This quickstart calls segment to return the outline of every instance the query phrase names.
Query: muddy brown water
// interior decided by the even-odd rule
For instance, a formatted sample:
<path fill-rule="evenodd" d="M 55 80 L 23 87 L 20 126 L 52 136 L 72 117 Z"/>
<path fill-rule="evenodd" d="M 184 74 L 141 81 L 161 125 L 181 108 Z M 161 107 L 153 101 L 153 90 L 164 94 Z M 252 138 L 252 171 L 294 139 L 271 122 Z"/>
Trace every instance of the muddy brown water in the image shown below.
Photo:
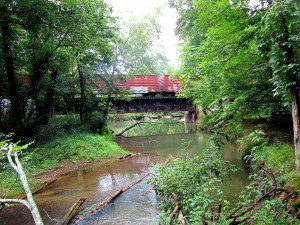
<path fill-rule="evenodd" d="M 79 170 L 62 176 L 46 190 L 34 196 L 42 215 L 45 224 L 55 224 L 65 215 L 68 210 L 79 198 L 85 197 L 88 199 L 81 208 L 81 212 L 88 210 L 123 187 L 131 183 L 149 171 L 154 163 L 162 163 L 171 155 L 175 157 L 191 156 L 196 155 L 205 149 L 213 147 L 209 133 L 199 132 L 194 132 L 194 127 L 190 125 L 179 122 L 171 122 L 157 121 L 154 123 L 146 123 L 127 132 L 125 137 L 119 137 L 116 141 L 124 148 L 132 152 L 140 152 L 140 155 L 93 166 L 92 168 Z M 153 190 L 143 197 L 142 194 L 150 186 L 145 180 L 127 191 L 101 210 L 93 214 L 77 224 L 114 224 L 118 225 L 127 224 L 159 224 L 159 214 L 158 201 Z M 221 148 L 223 158 L 238 166 L 241 170 L 237 172 L 226 181 L 223 188 L 224 192 L 228 199 L 236 198 L 242 187 L 248 183 L 247 177 L 248 173 L 234 144 L 228 143 Z M 0 213 L 0 225 L 21 225 L 34 224 L 29 212 L 25 207 L 19 206 L 7 207 Z M 128 126 L 128 122 L 111 123 L 111 128 L 117 132 Z"/>

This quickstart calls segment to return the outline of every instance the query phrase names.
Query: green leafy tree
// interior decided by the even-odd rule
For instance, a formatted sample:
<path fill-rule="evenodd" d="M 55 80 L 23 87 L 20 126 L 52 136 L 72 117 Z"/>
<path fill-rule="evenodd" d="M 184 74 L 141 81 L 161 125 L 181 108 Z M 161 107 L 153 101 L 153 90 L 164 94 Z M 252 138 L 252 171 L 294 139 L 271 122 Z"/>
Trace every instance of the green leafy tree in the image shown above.
<path fill-rule="evenodd" d="M 161 28 L 160 26 L 154 17 L 144 17 L 141 21 L 136 18 L 132 18 L 127 21 L 121 21 L 120 25 L 123 29 L 120 31 L 120 35 L 121 39 L 119 43 L 120 56 L 123 62 L 120 69 L 123 73 L 128 74 L 160 74 L 164 73 L 168 65 L 168 61 L 163 51 L 163 47 L 159 43 L 159 39 L 161 32 Z"/>
<path fill-rule="evenodd" d="M 27 1 L 20 0 L 16 1 L 11 1 L 7 0 L 0 3 L 1 36 L 1 44 L 2 50 L 1 61 L 4 68 L 2 69 L 8 91 L 7 95 L 11 102 L 10 119 L 13 130 L 26 127 L 30 123 L 36 124 L 40 122 L 47 122 L 53 105 L 53 101 L 57 93 L 57 90 L 64 87 L 58 83 L 61 77 L 68 77 L 75 72 L 73 68 L 83 63 L 82 57 L 92 52 L 99 58 L 109 58 L 110 50 L 109 38 L 113 35 L 113 28 L 114 22 L 110 15 L 110 11 L 107 5 L 101 0 L 85 1 L 40 1 L 35 0 Z M 25 74 L 29 75 L 30 84 L 28 88 L 23 87 L 21 80 L 21 76 Z M 27 100 L 32 98 L 34 105 L 31 110 L 27 110 Z"/>
<path fill-rule="evenodd" d="M 243 118 L 253 115 L 268 115 L 272 117 L 293 112 L 297 172 L 300 173 L 299 120 L 298 112 L 299 98 L 299 86 L 298 82 L 299 76 L 299 4 L 294 0 L 270 1 L 260 1 L 256 7 L 250 1 L 244 0 L 231 1 L 225 0 L 218 1 L 200 0 L 191 1 L 171 0 L 170 4 L 178 10 L 180 17 L 177 23 L 177 31 L 179 36 L 183 41 L 181 52 L 182 65 L 177 73 L 182 79 L 184 84 L 192 86 L 194 88 L 182 90 L 184 95 L 192 97 L 196 104 L 200 105 L 204 112 L 212 112 L 215 123 L 219 125 L 230 120 L 238 121 Z"/>

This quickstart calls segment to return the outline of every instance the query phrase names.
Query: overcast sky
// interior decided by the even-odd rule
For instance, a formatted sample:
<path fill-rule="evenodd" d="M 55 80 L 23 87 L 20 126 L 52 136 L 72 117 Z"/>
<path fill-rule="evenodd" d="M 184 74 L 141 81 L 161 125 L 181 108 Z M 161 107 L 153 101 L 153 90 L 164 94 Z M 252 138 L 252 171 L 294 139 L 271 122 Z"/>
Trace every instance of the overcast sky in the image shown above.
<path fill-rule="evenodd" d="M 157 19 L 162 28 L 161 40 L 161 44 L 163 45 L 165 53 L 170 62 L 170 65 L 176 67 L 178 66 L 178 53 L 177 51 L 178 39 L 174 33 L 176 25 L 176 21 L 178 17 L 178 15 L 175 9 L 171 9 L 168 4 L 168 0 L 104 0 L 108 3 L 114 8 L 114 15 L 119 17 L 122 19 L 128 19 L 134 17 L 142 18 L 147 15 L 155 15 L 156 9 L 162 7 L 160 15 Z"/>

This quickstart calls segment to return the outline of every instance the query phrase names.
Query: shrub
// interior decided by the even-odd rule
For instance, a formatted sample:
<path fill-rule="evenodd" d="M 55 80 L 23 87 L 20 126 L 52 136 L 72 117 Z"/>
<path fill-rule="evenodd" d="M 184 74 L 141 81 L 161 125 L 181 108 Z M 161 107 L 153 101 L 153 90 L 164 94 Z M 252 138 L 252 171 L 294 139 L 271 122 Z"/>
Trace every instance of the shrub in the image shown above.
<path fill-rule="evenodd" d="M 221 184 L 222 186 L 222 179 L 231 172 L 236 171 L 236 168 L 227 162 L 221 159 L 221 156 L 216 151 L 208 150 L 201 155 L 191 159 L 185 158 L 182 159 L 170 158 L 168 160 L 164 165 L 156 166 L 157 176 L 151 179 L 159 193 L 159 196 L 165 217 L 161 218 L 163 222 L 169 222 L 168 217 L 176 204 L 184 211 L 184 214 L 189 223 L 202 224 L 202 221 L 209 219 L 212 215 L 211 208 L 217 208 L 220 203 L 226 206 L 228 202 L 222 197 Z"/>

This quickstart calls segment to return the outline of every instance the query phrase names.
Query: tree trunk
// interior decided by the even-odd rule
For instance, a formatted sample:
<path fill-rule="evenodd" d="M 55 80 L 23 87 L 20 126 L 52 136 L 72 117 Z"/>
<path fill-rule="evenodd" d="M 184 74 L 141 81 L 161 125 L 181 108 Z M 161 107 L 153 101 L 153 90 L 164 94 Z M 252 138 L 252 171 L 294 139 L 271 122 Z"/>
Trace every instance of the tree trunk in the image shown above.
<path fill-rule="evenodd" d="M 293 121 L 294 139 L 295 151 L 296 167 L 296 171 L 299 175 L 300 173 L 300 129 L 299 110 L 299 94 L 296 88 L 292 92 L 292 97 L 293 101 L 292 102 L 292 111 Z"/>
<path fill-rule="evenodd" d="M 49 117 L 51 110 L 52 107 L 55 90 L 55 88 L 54 90 L 56 84 L 58 73 L 57 71 L 53 71 L 51 74 L 51 82 L 47 90 L 45 98 L 43 105 L 39 110 L 38 113 L 38 117 L 41 122 L 44 123 L 48 122 Z"/>
<path fill-rule="evenodd" d="M 4 82 L 3 75 L 1 73 L 3 71 L 0 71 L 0 123 L 0 127 L 2 127 L 2 123 L 3 111 L 3 104 L 4 92 L 3 87 L 4 89 Z"/>
<path fill-rule="evenodd" d="M 61 223 L 60 225 L 68 225 L 71 221 L 73 217 L 77 214 L 80 207 L 86 200 L 88 198 L 80 198 L 70 209 L 66 215 L 62 218 Z"/>
<path fill-rule="evenodd" d="M 20 105 L 20 101 L 17 90 L 17 81 L 15 76 L 15 72 L 13 55 L 11 47 L 11 39 L 12 39 L 8 21 L 7 17 L 4 16 L 2 21 L 1 28 L 2 43 L 3 58 L 5 63 L 5 67 L 8 84 L 8 96 L 10 100 L 10 120 L 13 127 L 13 128 L 17 128 L 21 126 L 22 122 L 22 113 L 20 112 L 21 108 Z"/>
<path fill-rule="evenodd" d="M 104 119 L 101 123 L 103 124 L 100 124 L 99 129 L 100 127 L 100 131 L 102 134 L 105 133 L 105 130 L 104 130 L 107 124 L 108 116 L 109 108 L 109 104 L 111 100 L 111 93 L 109 93 L 108 96 L 106 103 L 102 112 L 103 114 Z"/>
<path fill-rule="evenodd" d="M 35 56 L 35 52 L 33 50 L 32 56 L 33 54 L 32 71 L 30 75 L 30 94 L 34 102 L 36 115 L 40 114 L 40 112 L 42 109 L 39 99 L 38 92 L 38 81 L 41 79 L 42 75 L 41 69 L 42 65 L 38 63 Z"/>
<path fill-rule="evenodd" d="M 78 72 L 79 76 L 80 88 L 80 119 L 82 124 L 84 124 L 86 119 L 86 107 L 85 90 L 85 82 L 84 75 L 82 69 L 81 63 L 77 59 Z"/>

